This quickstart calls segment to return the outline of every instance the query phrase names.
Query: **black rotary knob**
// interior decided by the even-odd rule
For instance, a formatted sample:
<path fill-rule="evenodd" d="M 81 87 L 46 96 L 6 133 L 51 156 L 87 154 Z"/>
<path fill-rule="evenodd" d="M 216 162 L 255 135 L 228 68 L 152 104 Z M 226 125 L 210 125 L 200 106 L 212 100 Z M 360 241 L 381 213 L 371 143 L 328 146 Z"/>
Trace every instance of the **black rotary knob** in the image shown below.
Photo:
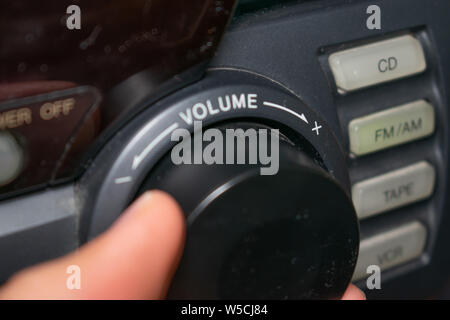
<path fill-rule="evenodd" d="M 188 226 L 186 246 L 182 260 L 169 293 L 169 299 L 296 299 L 339 298 L 349 284 L 357 258 L 359 242 L 359 227 L 352 203 L 348 195 L 323 167 L 315 161 L 314 155 L 305 148 L 280 135 L 278 172 L 274 175 L 261 175 L 260 165 L 242 164 L 187 164 L 175 165 L 170 154 L 161 160 L 144 183 L 141 190 L 160 189 L 172 194 L 180 203 L 185 212 Z M 246 123 L 220 126 L 222 132 L 230 128 L 252 128 L 259 130 L 267 127 Z M 245 151 L 249 157 L 251 151 L 248 146 Z"/>

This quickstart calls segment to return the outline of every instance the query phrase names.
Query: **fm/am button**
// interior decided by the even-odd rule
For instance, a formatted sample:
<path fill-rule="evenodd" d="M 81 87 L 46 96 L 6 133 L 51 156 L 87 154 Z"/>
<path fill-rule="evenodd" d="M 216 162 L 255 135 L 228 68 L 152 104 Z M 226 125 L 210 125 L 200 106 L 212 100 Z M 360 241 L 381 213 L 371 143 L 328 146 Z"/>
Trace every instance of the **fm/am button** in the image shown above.
<path fill-rule="evenodd" d="M 359 219 L 364 219 L 380 213 L 404 206 L 430 197 L 434 191 L 435 179 L 435 168 L 426 161 L 421 162 L 378 176 L 356 183 L 352 188 L 352 196 L 354 205 Z"/>
<path fill-rule="evenodd" d="M 435 130 L 435 114 L 433 106 L 425 100 L 420 100 L 379 112 L 355 119 L 350 122 L 348 127 L 350 144 L 350 152 L 356 156 L 360 156 L 368 154 L 423 138 L 432 135 Z"/>
<path fill-rule="evenodd" d="M 425 247 L 427 236 L 427 229 L 420 223 L 415 221 L 390 230 L 385 231 L 375 236 L 361 240 L 359 255 L 357 265 L 352 280 L 357 281 L 367 277 L 367 268 L 372 265 L 378 266 L 383 271 L 413 260 L 421 256 Z"/>

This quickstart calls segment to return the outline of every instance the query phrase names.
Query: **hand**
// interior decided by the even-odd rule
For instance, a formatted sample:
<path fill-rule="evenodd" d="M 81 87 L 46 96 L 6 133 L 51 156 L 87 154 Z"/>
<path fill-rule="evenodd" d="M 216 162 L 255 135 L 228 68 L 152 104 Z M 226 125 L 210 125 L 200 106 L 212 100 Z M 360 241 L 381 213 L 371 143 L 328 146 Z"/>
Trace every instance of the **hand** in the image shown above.
<path fill-rule="evenodd" d="M 133 204 L 126 211 L 107 232 L 90 242 L 77 251 L 61 258 L 26 269 L 13 276 L 6 285 L 0 288 L 0 299 L 164 299 L 182 254 L 185 238 L 185 220 L 181 208 L 168 194 L 158 191 L 152 191 L 144 194 Z M 69 290 L 66 284 L 70 274 L 66 273 L 68 266 L 78 266 L 81 273 L 81 289 Z M 364 299 L 364 294 L 352 285 L 343 296 L 343 300 Z"/>

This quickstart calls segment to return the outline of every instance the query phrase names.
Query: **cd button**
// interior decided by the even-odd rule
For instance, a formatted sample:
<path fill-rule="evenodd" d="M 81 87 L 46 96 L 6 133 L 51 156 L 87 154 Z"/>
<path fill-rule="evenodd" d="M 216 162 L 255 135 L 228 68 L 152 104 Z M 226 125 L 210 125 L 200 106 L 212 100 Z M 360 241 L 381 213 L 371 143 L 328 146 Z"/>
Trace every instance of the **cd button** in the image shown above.
<path fill-rule="evenodd" d="M 334 76 L 336 84 L 340 93 L 343 93 L 412 75 L 423 72 L 426 68 L 426 63 L 424 53 L 420 42 L 411 35 L 403 36 L 366 45 L 335 53 L 329 56 L 329 61 L 330 67 Z"/>

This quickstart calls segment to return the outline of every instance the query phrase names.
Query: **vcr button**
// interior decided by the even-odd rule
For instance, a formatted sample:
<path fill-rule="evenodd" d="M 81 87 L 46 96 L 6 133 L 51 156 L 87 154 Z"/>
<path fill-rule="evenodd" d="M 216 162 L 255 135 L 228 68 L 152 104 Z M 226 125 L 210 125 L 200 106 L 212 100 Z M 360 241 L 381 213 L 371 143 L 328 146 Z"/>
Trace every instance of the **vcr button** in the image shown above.
<path fill-rule="evenodd" d="M 329 58 L 329 63 L 339 91 L 343 93 L 389 81 L 423 72 L 426 68 L 426 62 L 423 50 L 419 41 L 410 35 L 403 36 L 370 44 L 331 54 Z"/>
<path fill-rule="evenodd" d="M 431 135 L 435 129 L 435 114 L 433 106 L 424 100 L 417 101 L 372 114 L 351 121 L 348 128 L 349 132 L 350 146 L 350 151 L 355 155 L 359 156 L 371 153 L 394 146 L 402 144 Z"/>
<path fill-rule="evenodd" d="M 399 265 L 419 257 L 422 253 L 425 246 L 427 235 L 427 229 L 420 223 L 416 221 L 394 229 L 386 231 L 361 241 L 359 255 L 357 265 L 353 276 L 352 281 L 360 280 L 368 276 L 367 267 L 371 265 L 379 266 L 382 271 Z"/>
<path fill-rule="evenodd" d="M 435 181 L 435 168 L 427 162 L 423 161 L 413 165 L 378 176 L 355 184 L 352 188 L 352 192 L 353 202 L 359 218 L 364 219 L 380 213 L 428 198 L 433 193 Z"/>

